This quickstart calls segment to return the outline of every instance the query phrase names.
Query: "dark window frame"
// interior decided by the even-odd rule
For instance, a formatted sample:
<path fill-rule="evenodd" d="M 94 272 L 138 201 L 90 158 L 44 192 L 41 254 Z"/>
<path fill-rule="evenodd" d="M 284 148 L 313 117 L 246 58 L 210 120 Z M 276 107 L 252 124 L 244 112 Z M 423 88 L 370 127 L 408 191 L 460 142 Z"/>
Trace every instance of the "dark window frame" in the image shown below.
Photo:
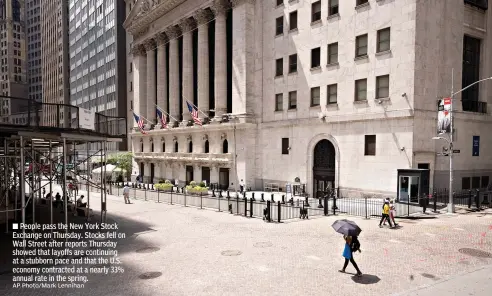
<path fill-rule="evenodd" d="M 488 176 L 482 176 L 481 179 L 481 188 L 487 188 L 490 183 L 490 177 Z"/>
<path fill-rule="evenodd" d="M 289 13 L 289 29 L 290 31 L 298 29 L 298 14 L 297 10 Z"/>
<path fill-rule="evenodd" d="M 488 0 L 464 0 L 464 3 L 478 8 L 483 10 L 487 10 L 488 8 Z"/>
<path fill-rule="evenodd" d="M 363 34 L 356 37 L 356 41 L 355 54 L 356 58 L 359 57 L 366 57 L 368 54 L 368 34 Z M 362 39 L 365 39 L 365 45 L 360 46 L 362 45 L 360 45 Z M 365 51 L 364 49 L 365 47 Z"/>
<path fill-rule="evenodd" d="M 204 145 L 204 153 L 210 153 L 209 141 L 207 140 L 205 140 Z"/>
<path fill-rule="evenodd" d="M 193 143 L 194 142 L 190 141 L 188 143 L 188 153 L 193 153 Z"/>
<path fill-rule="evenodd" d="M 338 42 L 333 42 L 335 43 L 328 44 L 327 47 L 327 64 L 329 65 L 338 63 Z M 332 52 L 335 50 L 336 50 L 336 52 Z"/>
<path fill-rule="evenodd" d="M 339 14 L 339 0 L 329 0 L 328 5 L 328 16 L 336 15 Z M 336 2 L 336 4 L 333 3 Z"/>
<path fill-rule="evenodd" d="M 368 3 L 368 0 L 356 0 L 356 6 L 358 6 Z"/>
<path fill-rule="evenodd" d="M 463 40 L 463 57 L 462 80 L 462 86 L 465 87 L 471 84 L 480 79 L 480 61 L 482 49 L 482 40 L 468 35 L 464 35 Z M 462 92 L 462 101 L 466 102 L 473 101 L 479 101 L 480 89 L 479 83 L 467 89 Z"/>
<path fill-rule="evenodd" d="M 327 85 L 327 103 L 328 105 L 333 104 L 337 104 L 338 88 L 337 84 L 329 84 L 331 85 Z M 334 101 L 331 99 L 333 94 L 334 94 L 335 100 Z M 332 91 L 334 88 L 334 93 Z"/>
<path fill-rule="evenodd" d="M 290 55 L 289 56 L 289 66 L 288 73 L 296 73 L 297 71 L 297 65 L 298 59 L 297 54 L 292 54 Z"/>
<path fill-rule="evenodd" d="M 289 153 L 289 138 L 282 138 L 281 141 L 282 155 L 288 155 Z"/>
<path fill-rule="evenodd" d="M 361 79 L 355 80 L 355 92 L 354 101 L 359 102 L 363 101 L 367 101 L 367 79 L 365 78 L 363 79 Z M 363 83 L 361 82 L 365 82 L 365 87 L 364 91 L 365 91 L 364 99 L 360 99 L 359 96 L 359 92 L 363 90 L 361 89 L 359 89 L 359 84 L 357 83 Z"/>
<path fill-rule="evenodd" d="M 313 3 L 312 2 L 311 9 L 311 23 L 313 23 L 321 20 L 321 0 L 320 0 Z M 319 6 L 319 11 L 316 11 L 315 13 L 315 9 Z"/>
<path fill-rule="evenodd" d="M 277 7 L 283 5 L 284 4 L 284 0 L 276 0 L 276 5 Z"/>
<path fill-rule="evenodd" d="M 391 95 L 388 94 L 390 94 L 389 89 L 390 91 L 390 76 L 389 74 L 387 75 L 376 76 L 376 99 L 387 98 Z M 381 85 L 382 83 L 384 78 L 387 78 L 387 86 L 383 86 Z M 385 95 L 384 91 L 382 90 L 386 89 L 387 94 Z"/>
<path fill-rule="evenodd" d="M 383 52 L 391 50 L 391 29 L 392 28 L 388 27 L 377 31 L 377 53 Z M 382 39 L 384 33 L 385 33 L 388 32 L 388 38 L 386 39 Z"/>
<path fill-rule="evenodd" d="M 289 104 L 288 108 L 289 110 L 293 110 L 297 109 L 297 91 L 290 91 L 288 94 L 288 100 L 289 100 L 288 104 Z M 295 95 L 295 104 L 293 104 L 292 96 L 290 95 Z"/>
<path fill-rule="evenodd" d="M 364 144 L 364 155 L 367 156 L 375 156 L 376 154 L 376 135 L 365 135 Z"/>
<path fill-rule="evenodd" d="M 462 190 L 467 190 L 471 189 L 471 178 L 469 177 L 462 177 Z"/>
<path fill-rule="evenodd" d="M 276 94 L 275 95 L 275 111 L 283 111 L 283 93 L 278 93 Z"/>
<path fill-rule="evenodd" d="M 310 91 L 310 105 L 311 107 L 315 107 L 320 106 L 320 87 L 312 87 Z M 313 95 L 316 90 L 318 91 L 317 102 L 317 104 L 314 100 L 315 97 Z"/>
<path fill-rule="evenodd" d="M 481 187 L 481 177 L 479 176 L 475 176 L 471 178 L 471 185 L 472 189 L 480 189 Z"/>
<path fill-rule="evenodd" d="M 276 18 L 275 23 L 275 36 L 278 36 L 283 35 L 284 27 L 284 16 L 283 16 Z"/>
<path fill-rule="evenodd" d="M 283 76 L 283 58 L 279 58 L 275 60 L 275 77 Z"/>
<path fill-rule="evenodd" d="M 311 49 L 311 69 L 316 68 L 321 66 L 321 47 L 319 47 Z M 317 51 L 317 55 L 316 53 Z"/>

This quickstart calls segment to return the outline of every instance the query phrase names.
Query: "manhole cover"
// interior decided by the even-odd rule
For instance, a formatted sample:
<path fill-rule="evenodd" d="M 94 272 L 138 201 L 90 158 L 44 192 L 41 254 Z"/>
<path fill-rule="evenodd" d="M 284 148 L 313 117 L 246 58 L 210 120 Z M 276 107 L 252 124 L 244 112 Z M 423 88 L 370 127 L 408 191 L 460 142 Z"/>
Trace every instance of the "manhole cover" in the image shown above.
<path fill-rule="evenodd" d="M 140 253 L 152 253 L 160 250 L 160 248 L 156 247 L 147 247 L 139 249 L 135 252 Z"/>
<path fill-rule="evenodd" d="M 160 272 L 147 272 L 145 273 L 144 273 L 140 275 L 139 276 L 140 279 L 153 279 L 161 276 L 163 274 Z"/>
<path fill-rule="evenodd" d="M 254 243 L 254 247 L 261 248 L 271 247 L 273 244 L 270 242 L 256 242 L 258 243 Z"/>
<path fill-rule="evenodd" d="M 486 258 L 492 258 L 492 254 L 488 252 L 476 249 L 466 248 L 461 248 L 463 249 L 459 249 L 459 252 L 473 257 Z"/>
<path fill-rule="evenodd" d="M 434 279 L 436 278 L 437 277 L 431 274 L 426 273 L 422 273 L 421 275 L 426 278 L 433 279 Z"/>
<path fill-rule="evenodd" d="M 227 251 L 223 251 L 222 250 L 221 255 L 226 256 L 238 256 L 242 254 L 242 252 L 237 250 L 225 250 Z"/>

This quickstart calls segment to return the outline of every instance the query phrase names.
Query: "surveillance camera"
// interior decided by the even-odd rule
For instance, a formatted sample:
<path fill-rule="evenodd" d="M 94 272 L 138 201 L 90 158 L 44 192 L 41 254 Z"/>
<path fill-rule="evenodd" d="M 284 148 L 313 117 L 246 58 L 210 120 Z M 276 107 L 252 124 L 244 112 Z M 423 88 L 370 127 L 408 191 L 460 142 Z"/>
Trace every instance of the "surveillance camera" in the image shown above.
<path fill-rule="evenodd" d="M 406 93 L 404 93 L 403 92 L 402 97 L 405 97 L 406 95 Z"/>

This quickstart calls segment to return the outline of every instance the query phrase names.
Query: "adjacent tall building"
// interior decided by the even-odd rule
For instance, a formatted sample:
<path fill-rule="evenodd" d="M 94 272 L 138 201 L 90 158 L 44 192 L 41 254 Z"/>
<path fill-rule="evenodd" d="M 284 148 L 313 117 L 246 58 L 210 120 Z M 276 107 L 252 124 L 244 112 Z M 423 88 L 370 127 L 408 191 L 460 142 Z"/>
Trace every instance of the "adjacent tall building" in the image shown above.
<path fill-rule="evenodd" d="M 42 101 L 45 103 L 60 104 L 70 104 L 69 77 L 68 34 L 68 5 L 67 1 L 62 1 L 50 0 L 48 1 L 42 1 L 40 21 L 41 23 L 41 64 L 42 82 L 41 86 L 42 90 Z M 43 124 L 55 127 L 67 127 L 70 119 L 70 112 L 68 108 L 58 108 L 54 105 L 43 105 Z"/>
<path fill-rule="evenodd" d="M 0 0 L 0 91 L 0 95 L 24 98 L 28 97 L 27 96 L 26 53 L 25 30 L 25 1 L 19 0 Z M 3 122 L 8 122 L 9 118 L 8 115 L 23 112 L 27 108 L 27 104 L 19 100 L 12 100 L 2 99 L 1 104 L 0 117 Z"/>
<path fill-rule="evenodd" d="M 42 66 L 41 51 L 41 8 L 42 10 L 41 0 L 26 0 L 25 4 L 26 22 L 25 21 L 27 56 L 27 71 L 28 93 L 28 97 L 30 100 L 34 100 L 38 102 L 42 102 Z"/>
<path fill-rule="evenodd" d="M 125 6 L 123 0 L 69 0 L 69 43 L 70 65 L 70 104 L 109 116 L 117 116 L 122 117 L 126 116 L 126 62 L 126 37 L 122 24 L 125 16 Z M 127 146 L 125 142 L 118 146 L 113 142 L 108 146 L 108 150 L 125 150 Z M 90 150 L 95 150 L 99 147 L 93 146 Z"/>
<path fill-rule="evenodd" d="M 437 132 L 437 101 L 482 78 L 492 76 L 492 13 L 485 0 L 409 0 L 405 1 L 349 0 L 288 1 L 284 0 L 192 0 L 154 1 L 127 1 L 128 15 L 124 26 L 133 39 L 127 43 L 130 69 L 128 91 L 131 109 L 148 120 L 145 135 L 136 129 L 131 133 L 132 147 L 142 175 L 147 183 L 161 179 L 176 179 L 183 183 L 205 180 L 225 188 L 236 186 L 242 178 L 251 189 L 283 187 L 288 183 L 303 183 L 312 197 L 328 188 L 338 187 L 348 195 L 375 193 L 415 197 L 427 192 L 418 192 L 422 181 L 411 175 L 398 177 L 398 169 L 430 169 L 430 187 L 449 187 L 449 158 L 442 153 L 447 140 L 433 140 Z M 490 110 L 492 82 L 485 82 L 454 95 L 454 144 L 455 176 L 454 189 L 484 188 L 492 177 L 492 119 Z M 210 117 L 212 123 L 199 126 L 190 121 L 186 100 L 200 108 L 199 117 Z M 156 117 L 155 104 L 169 114 L 167 127 L 162 127 Z"/>

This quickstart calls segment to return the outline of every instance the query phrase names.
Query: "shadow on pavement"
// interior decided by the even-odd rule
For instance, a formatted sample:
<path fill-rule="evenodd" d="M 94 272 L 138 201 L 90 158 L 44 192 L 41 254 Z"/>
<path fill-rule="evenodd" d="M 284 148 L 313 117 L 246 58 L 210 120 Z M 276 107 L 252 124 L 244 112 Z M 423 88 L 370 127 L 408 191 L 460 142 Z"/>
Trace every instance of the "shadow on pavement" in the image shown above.
<path fill-rule="evenodd" d="M 14 295 L 18 296 L 29 295 L 137 295 L 147 296 L 151 294 L 141 290 L 141 285 L 150 283 L 142 279 L 152 279 L 157 271 L 151 270 L 145 270 L 145 267 L 140 266 L 134 262 L 123 262 L 119 265 L 125 269 L 124 274 L 88 274 L 88 281 L 83 288 L 49 289 L 43 288 L 39 289 L 29 289 L 13 288 L 13 275 L 12 271 L 13 265 L 13 234 L 11 229 L 9 233 L 5 233 L 7 225 L 3 224 L 0 228 L 0 295 Z M 140 233 L 154 231 L 150 224 L 139 222 L 127 217 L 107 214 L 106 223 L 112 223 L 117 222 L 119 229 L 117 232 L 126 234 L 126 239 L 110 239 L 119 243 L 116 248 L 119 258 L 126 253 L 135 252 L 133 248 L 129 246 Z M 36 206 L 36 222 L 40 224 L 50 224 L 50 213 L 49 206 Z M 85 217 L 74 216 L 73 212 L 68 212 L 68 223 L 83 223 L 87 222 Z M 65 219 L 64 213 L 60 213 L 59 209 L 53 211 L 53 223 L 64 223 Z M 95 210 L 89 223 L 94 224 L 100 222 L 101 213 Z M 22 267 L 50 267 L 54 265 L 31 265 L 27 266 L 23 265 Z M 87 267 L 97 267 L 98 264 L 82 264 L 76 266 Z M 83 229 L 75 232 L 94 232 L 98 230 Z M 61 256 L 67 258 L 82 258 L 87 256 Z M 54 256 L 45 256 L 42 258 L 61 258 Z M 56 232 L 65 233 L 64 229 Z M 26 230 L 26 234 L 33 231 Z M 45 240 L 42 237 L 38 242 Z M 50 229 L 43 232 L 49 233 Z M 26 219 L 26 223 L 32 222 Z M 61 267 L 65 265 L 59 265 L 56 267 Z M 44 231 L 35 231 L 41 233 Z M 58 241 L 64 241 L 63 238 Z"/>
<path fill-rule="evenodd" d="M 378 283 L 380 280 L 381 279 L 377 276 L 369 274 L 363 274 L 361 277 L 357 276 L 352 276 L 351 278 L 355 283 L 359 284 L 363 284 L 365 285 Z"/>

